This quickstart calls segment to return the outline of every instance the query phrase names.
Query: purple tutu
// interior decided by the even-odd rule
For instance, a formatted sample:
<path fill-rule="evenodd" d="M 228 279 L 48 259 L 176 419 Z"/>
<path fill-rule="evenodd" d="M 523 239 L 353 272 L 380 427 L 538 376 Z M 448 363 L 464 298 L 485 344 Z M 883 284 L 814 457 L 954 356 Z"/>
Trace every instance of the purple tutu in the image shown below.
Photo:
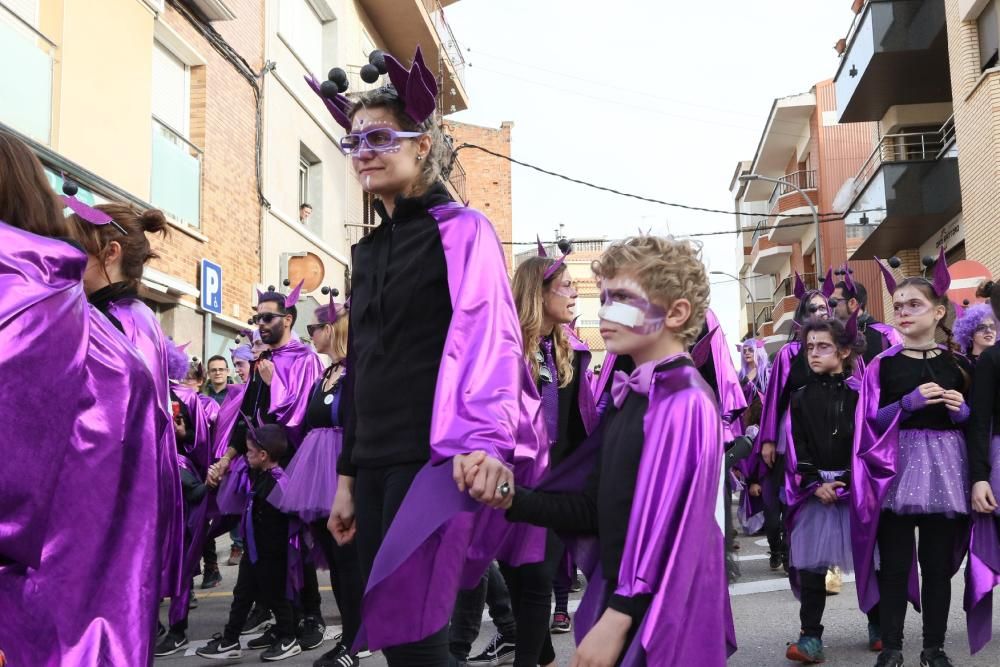
<path fill-rule="evenodd" d="M 242 515 L 246 507 L 250 492 L 249 471 L 245 457 L 240 456 L 233 461 L 219 486 L 216 501 L 221 515 Z"/>
<path fill-rule="evenodd" d="M 899 514 L 931 514 L 942 513 L 950 516 L 969 513 L 970 486 L 966 446 L 960 430 L 944 430 L 906 429 L 899 432 L 899 448 L 895 474 L 881 508 Z"/>
<path fill-rule="evenodd" d="M 805 501 L 796 516 L 795 524 L 790 533 L 789 564 L 799 570 L 809 570 L 824 571 L 830 567 L 837 566 L 845 572 L 853 571 L 849 503 L 844 500 L 826 505 L 814 496 Z"/>
<path fill-rule="evenodd" d="M 283 512 L 295 515 L 309 523 L 329 517 L 331 507 L 337 488 L 337 462 L 342 449 L 342 430 L 338 428 L 319 428 L 309 431 L 286 470 L 286 483 L 283 489 L 276 486 L 268 497 L 268 501 Z"/>
<path fill-rule="evenodd" d="M 995 496 L 1000 490 L 1000 434 L 993 437 L 991 441 L 990 452 L 991 472 L 990 477 L 990 484 Z M 994 511 L 994 516 L 1000 516 L 1000 507 Z"/>

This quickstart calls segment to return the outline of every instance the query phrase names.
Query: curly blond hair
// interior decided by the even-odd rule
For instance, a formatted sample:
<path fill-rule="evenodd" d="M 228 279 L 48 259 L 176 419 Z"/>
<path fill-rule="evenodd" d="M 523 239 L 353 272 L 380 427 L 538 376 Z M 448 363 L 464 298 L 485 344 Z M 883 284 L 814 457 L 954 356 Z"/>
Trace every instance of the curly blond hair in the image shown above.
<path fill-rule="evenodd" d="M 702 330 L 710 298 L 708 274 L 701 260 L 701 247 L 690 241 L 647 235 L 628 238 L 612 244 L 606 249 L 600 258 L 592 263 L 592 269 L 598 278 L 612 278 L 623 272 L 634 274 L 636 280 L 649 296 L 650 300 L 667 309 L 678 299 L 687 299 L 691 305 L 691 314 L 684 328 L 675 333 L 688 348 L 696 341 Z"/>

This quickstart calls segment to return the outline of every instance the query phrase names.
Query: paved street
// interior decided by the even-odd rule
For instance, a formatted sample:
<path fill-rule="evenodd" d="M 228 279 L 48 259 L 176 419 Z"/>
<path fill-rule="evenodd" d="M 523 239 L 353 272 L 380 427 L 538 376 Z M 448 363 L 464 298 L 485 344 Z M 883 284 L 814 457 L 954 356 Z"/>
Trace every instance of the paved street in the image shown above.
<path fill-rule="evenodd" d="M 740 551 L 742 579 L 730 588 L 740 649 L 728 664 L 735 667 L 785 666 L 792 665 L 784 657 L 785 644 L 797 636 L 797 603 L 788 589 L 787 579 L 769 571 L 765 544 L 761 538 L 742 537 Z M 827 665 L 874 665 L 875 656 L 866 648 L 866 618 L 857 610 L 854 584 L 846 576 L 842 594 L 829 598 L 824 621 Z M 157 665 L 167 667 L 217 664 L 194 655 L 194 649 L 222 629 L 227 615 L 237 568 L 222 565 L 223 585 L 210 591 L 198 591 L 199 607 L 191 612 L 189 637 L 193 643 L 185 653 L 157 660 Z M 1000 664 L 1000 637 L 975 657 L 969 656 L 962 606 L 962 574 L 954 579 L 949 639 L 947 649 L 957 667 L 994 667 Z M 905 652 L 907 665 L 919 665 L 920 633 L 919 616 L 911 610 L 908 616 Z M 573 649 L 572 634 L 554 637 L 559 665 L 568 665 Z M 327 583 L 324 593 L 324 614 L 330 626 L 328 636 L 339 630 L 336 609 Z M 281 663 L 286 665 L 307 666 L 333 644 L 325 641 L 322 647 Z M 362 667 L 381 667 L 386 664 L 380 653 L 362 661 Z M 258 653 L 248 653 L 240 660 L 222 664 L 259 664 Z M 488 641 L 493 626 L 486 620 L 480 642 Z M 218 546 L 223 563 L 229 547 L 220 540 Z M 570 607 L 575 609 L 580 595 L 575 595 Z M 996 610 L 996 619 L 1000 622 L 1000 609 Z M 165 618 L 165 605 L 160 614 Z"/>

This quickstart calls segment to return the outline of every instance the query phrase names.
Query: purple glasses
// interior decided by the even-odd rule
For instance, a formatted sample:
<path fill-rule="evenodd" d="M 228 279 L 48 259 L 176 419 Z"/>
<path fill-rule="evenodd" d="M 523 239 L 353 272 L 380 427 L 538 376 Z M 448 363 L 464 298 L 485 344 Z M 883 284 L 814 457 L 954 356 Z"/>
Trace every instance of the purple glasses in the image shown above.
<path fill-rule="evenodd" d="M 399 151 L 401 144 L 400 140 L 420 137 L 424 133 L 416 132 L 397 131 L 390 128 L 380 127 L 345 135 L 340 141 L 340 146 L 345 153 L 353 156 L 366 149 L 376 153 L 393 153 Z"/>

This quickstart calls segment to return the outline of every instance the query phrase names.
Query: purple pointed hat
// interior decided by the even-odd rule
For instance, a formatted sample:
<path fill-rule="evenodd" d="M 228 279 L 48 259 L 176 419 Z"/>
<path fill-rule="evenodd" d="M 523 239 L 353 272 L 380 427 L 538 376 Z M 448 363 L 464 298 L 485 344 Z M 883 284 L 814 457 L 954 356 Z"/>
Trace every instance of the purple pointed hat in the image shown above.
<path fill-rule="evenodd" d="M 349 308 L 348 304 L 335 302 L 334 297 L 339 295 L 338 289 L 329 289 L 330 296 L 328 305 L 317 308 L 314 314 L 316 319 L 319 324 L 334 324 L 348 312 Z"/>
<path fill-rule="evenodd" d="M 434 76 L 424 63 L 421 49 L 418 44 L 414 55 L 411 66 L 408 70 L 396 59 L 389 54 L 385 54 L 385 64 L 390 80 L 404 104 L 404 111 L 413 121 L 419 125 L 432 116 L 435 110 L 438 91 L 438 86 Z"/>
<path fill-rule="evenodd" d="M 795 280 L 793 294 L 797 299 L 801 300 L 807 295 L 807 290 L 805 285 L 800 274 L 796 270 L 795 275 Z"/>
<path fill-rule="evenodd" d="M 290 293 L 284 298 L 284 305 L 286 309 L 293 307 L 298 303 L 302 288 L 304 284 L 304 279 L 302 279 Z"/>
<path fill-rule="evenodd" d="M 833 277 L 833 271 L 831 266 L 828 270 L 823 282 L 821 292 L 825 298 L 829 299 L 832 295 L 835 289 L 835 283 Z"/>
<path fill-rule="evenodd" d="M 102 226 L 110 224 L 123 235 L 127 235 L 127 231 L 108 214 L 83 202 L 76 197 L 79 188 L 75 182 L 67 178 L 63 175 L 63 193 L 60 197 L 64 205 L 69 208 L 81 219 L 95 225 Z"/>
<path fill-rule="evenodd" d="M 897 283 L 894 275 L 887 265 L 879 258 L 875 256 L 875 260 L 879 267 L 882 274 L 885 285 L 890 295 L 896 291 Z"/>
<path fill-rule="evenodd" d="M 949 268 L 947 263 L 944 246 L 939 249 L 939 255 L 934 267 L 932 285 L 935 294 L 939 297 L 943 297 L 947 292 L 950 287 L 952 280 Z"/>
<path fill-rule="evenodd" d="M 852 275 L 853 271 L 849 267 L 847 263 L 845 263 L 842 270 L 844 278 L 845 290 L 849 296 L 854 297 L 857 295 L 857 289 L 853 280 Z"/>
<path fill-rule="evenodd" d="M 277 291 L 274 286 L 268 286 L 267 291 L 256 290 L 257 294 L 257 306 L 266 301 L 273 301 L 281 303 L 284 309 L 286 310 L 294 306 L 298 303 L 304 282 L 303 278 L 288 295 L 284 295 Z"/>

